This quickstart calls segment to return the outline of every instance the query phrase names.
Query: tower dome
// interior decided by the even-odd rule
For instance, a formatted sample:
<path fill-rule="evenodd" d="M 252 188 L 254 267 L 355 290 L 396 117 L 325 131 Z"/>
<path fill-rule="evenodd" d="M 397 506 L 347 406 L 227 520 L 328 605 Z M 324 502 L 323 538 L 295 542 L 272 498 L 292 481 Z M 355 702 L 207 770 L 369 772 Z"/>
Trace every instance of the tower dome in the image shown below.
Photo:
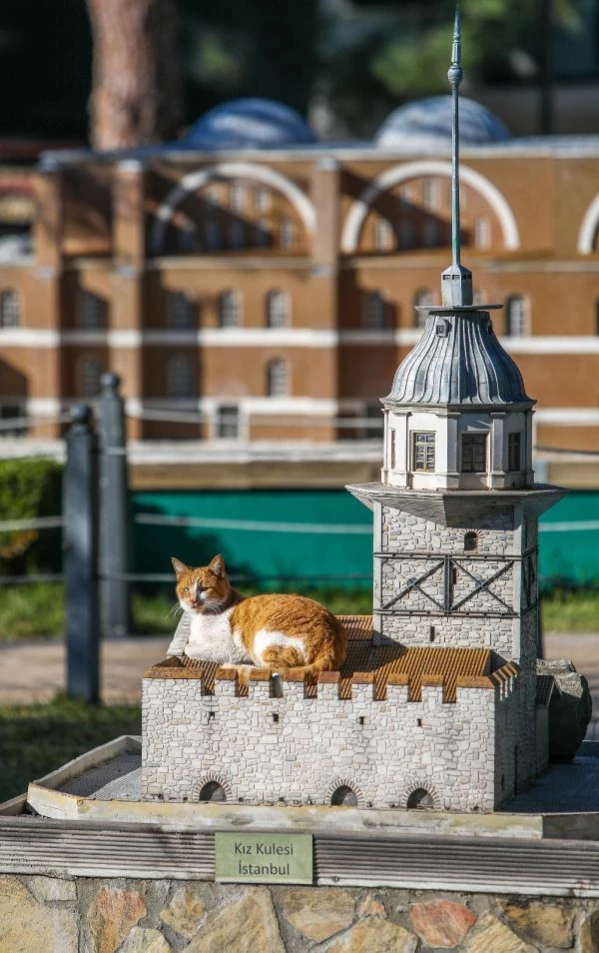
<path fill-rule="evenodd" d="M 184 148 L 215 151 L 242 149 L 268 149 L 315 143 L 316 136 L 305 120 L 292 108 L 273 100 L 257 98 L 249 98 L 229 101 L 213 108 L 196 121 L 180 144 Z"/>
<path fill-rule="evenodd" d="M 476 407 L 506 405 L 531 405 L 535 402 L 527 396 L 521 374 L 516 364 L 501 345 L 494 332 L 488 312 L 471 307 L 457 314 L 442 308 L 429 314 L 424 332 L 419 342 L 397 369 L 390 393 L 384 400 L 386 406 L 410 405 L 456 407 L 467 405 Z"/>
<path fill-rule="evenodd" d="M 440 145 L 450 145 L 452 133 L 452 97 L 447 94 L 414 101 L 398 108 L 391 113 L 375 135 L 375 143 L 382 148 L 389 148 Z M 478 102 L 465 98 L 460 98 L 459 129 L 460 142 L 464 145 L 481 145 L 504 141 L 510 137 L 510 133 L 499 118 Z"/>

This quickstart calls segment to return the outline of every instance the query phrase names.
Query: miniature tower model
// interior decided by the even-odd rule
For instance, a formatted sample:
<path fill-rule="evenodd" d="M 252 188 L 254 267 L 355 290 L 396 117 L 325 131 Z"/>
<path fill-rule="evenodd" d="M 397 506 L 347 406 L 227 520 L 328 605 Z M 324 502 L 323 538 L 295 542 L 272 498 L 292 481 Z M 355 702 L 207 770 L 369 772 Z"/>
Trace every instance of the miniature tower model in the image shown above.
<path fill-rule="evenodd" d="M 442 275 L 443 305 L 430 308 L 422 340 L 397 370 L 390 394 L 384 399 L 385 451 L 381 482 L 348 487 L 374 513 L 374 611 L 371 617 L 345 617 L 349 651 L 340 672 L 322 672 L 315 683 L 293 669 L 281 677 L 256 669 L 242 686 L 233 670 L 184 656 L 190 621 L 182 622 L 166 659 L 145 674 L 143 691 L 142 797 L 147 800 L 223 800 L 248 804 L 335 805 L 397 809 L 425 807 L 454 811 L 491 811 L 508 801 L 548 763 L 547 696 L 541 692 L 537 705 L 537 638 L 538 634 L 537 527 L 539 515 L 561 497 L 560 489 L 534 485 L 531 460 L 533 402 L 526 394 L 521 375 L 494 335 L 488 307 L 473 306 L 472 275 L 460 262 L 458 111 L 458 90 L 461 79 L 459 18 L 456 14 L 450 80 L 453 92 L 453 263 Z"/>
<path fill-rule="evenodd" d="M 441 276 L 442 306 L 427 307 L 426 327 L 419 343 L 398 368 L 389 395 L 382 400 L 385 420 L 382 483 L 347 488 L 374 511 L 374 590 L 373 641 L 383 646 L 389 639 L 407 646 L 428 645 L 492 649 L 496 656 L 519 663 L 518 688 L 519 701 L 518 736 L 513 738 L 514 792 L 535 774 L 535 711 L 538 610 L 537 528 L 539 514 L 560 500 L 561 489 L 534 485 L 532 466 L 532 400 L 527 396 L 519 369 L 495 337 L 489 311 L 499 305 L 473 305 L 472 275 L 460 262 L 460 243 L 458 91 L 462 78 L 459 8 L 454 25 L 452 63 L 448 74 L 453 96 L 452 162 L 452 264 Z"/>

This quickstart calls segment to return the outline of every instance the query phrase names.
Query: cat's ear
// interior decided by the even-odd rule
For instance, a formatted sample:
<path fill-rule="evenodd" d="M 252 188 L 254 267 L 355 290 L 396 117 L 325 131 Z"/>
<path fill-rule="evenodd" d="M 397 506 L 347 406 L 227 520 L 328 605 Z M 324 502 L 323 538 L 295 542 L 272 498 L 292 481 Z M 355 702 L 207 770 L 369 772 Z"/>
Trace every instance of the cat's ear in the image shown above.
<path fill-rule="evenodd" d="M 189 567 L 181 561 L 175 557 L 171 558 L 172 565 L 176 575 L 177 579 L 185 573 L 189 571 Z"/>
<path fill-rule="evenodd" d="M 208 567 L 209 570 L 217 577 L 221 578 L 225 577 L 226 573 L 224 559 L 222 555 L 218 554 L 213 558 Z"/>

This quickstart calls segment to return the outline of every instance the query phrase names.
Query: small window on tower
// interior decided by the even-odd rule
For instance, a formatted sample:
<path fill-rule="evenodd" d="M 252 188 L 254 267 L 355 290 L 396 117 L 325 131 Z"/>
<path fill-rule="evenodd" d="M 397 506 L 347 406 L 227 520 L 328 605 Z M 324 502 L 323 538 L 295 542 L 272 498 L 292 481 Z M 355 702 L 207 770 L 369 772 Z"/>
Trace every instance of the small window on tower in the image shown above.
<path fill-rule="evenodd" d="M 521 432 L 508 434 L 508 471 L 512 472 L 521 470 Z"/>
<path fill-rule="evenodd" d="M 415 433 L 413 440 L 413 471 L 435 472 L 435 433 Z"/>
<path fill-rule="evenodd" d="M 474 473 L 486 472 L 487 468 L 487 434 L 479 433 L 467 433 L 462 435 L 462 464 L 461 468 L 462 472 L 476 472 Z"/>
<path fill-rule="evenodd" d="M 464 539 L 464 552 L 473 552 L 477 551 L 478 547 L 478 537 L 476 532 L 470 531 L 465 534 Z"/>

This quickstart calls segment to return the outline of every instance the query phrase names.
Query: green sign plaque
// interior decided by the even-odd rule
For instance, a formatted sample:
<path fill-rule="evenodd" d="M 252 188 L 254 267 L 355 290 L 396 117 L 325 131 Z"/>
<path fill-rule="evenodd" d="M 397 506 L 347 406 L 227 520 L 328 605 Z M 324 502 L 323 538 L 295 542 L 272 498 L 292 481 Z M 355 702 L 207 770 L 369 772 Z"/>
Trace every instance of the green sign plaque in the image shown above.
<path fill-rule="evenodd" d="M 216 881 L 227 882 L 313 884 L 313 855 L 312 834 L 262 833 L 245 833 L 227 832 L 215 834 Z"/>

